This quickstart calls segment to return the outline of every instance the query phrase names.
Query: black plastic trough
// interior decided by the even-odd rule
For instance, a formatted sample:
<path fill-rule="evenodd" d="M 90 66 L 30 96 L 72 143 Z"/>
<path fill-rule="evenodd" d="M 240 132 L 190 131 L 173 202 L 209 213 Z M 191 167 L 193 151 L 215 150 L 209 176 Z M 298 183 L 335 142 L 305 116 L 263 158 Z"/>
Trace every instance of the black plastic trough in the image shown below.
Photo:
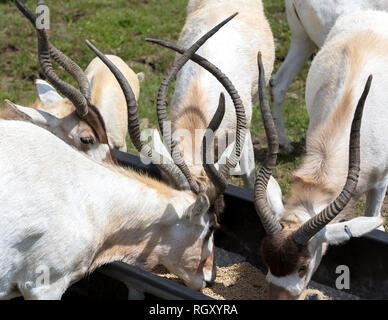
<path fill-rule="evenodd" d="M 350 268 L 350 289 L 345 291 L 364 299 L 388 299 L 388 232 L 374 231 L 364 237 L 351 239 L 347 244 L 330 248 L 321 263 L 313 278 L 318 283 L 334 288 L 338 275 L 336 271 L 337 266 L 344 265 Z M 215 239 L 216 246 L 243 256 L 253 265 L 265 272 L 266 270 L 259 256 L 259 246 L 264 235 L 264 231 L 254 208 L 252 192 L 235 186 L 229 185 L 225 193 L 226 208 L 220 220 L 221 228 L 216 232 Z M 103 282 L 103 289 L 109 288 L 110 279 L 114 279 L 125 284 L 130 290 L 126 297 L 133 299 L 141 299 L 150 294 L 154 297 L 164 299 L 210 299 L 208 297 L 185 287 L 141 270 L 119 263 L 114 263 L 98 270 L 96 277 L 102 276 L 107 277 Z M 159 170 L 154 165 L 145 165 L 140 161 L 139 157 L 118 151 L 115 151 L 116 158 L 121 165 L 144 171 L 151 175 L 156 177 L 160 176 Z M 91 290 L 87 290 L 87 294 L 92 298 Z"/>
<path fill-rule="evenodd" d="M 169 280 L 164 279 L 135 267 L 129 266 L 123 263 L 115 262 L 100 269 L 99 272 L 122 282 L 126 284 L 129 292 L 128 297 L 134 299 L 140 299 L 144 298 L 144 294 L 148 293 L 160 298 L 171 300 L 185 299 L 188 300 L 210 300 L 211 298 L 198 292 Z"/>

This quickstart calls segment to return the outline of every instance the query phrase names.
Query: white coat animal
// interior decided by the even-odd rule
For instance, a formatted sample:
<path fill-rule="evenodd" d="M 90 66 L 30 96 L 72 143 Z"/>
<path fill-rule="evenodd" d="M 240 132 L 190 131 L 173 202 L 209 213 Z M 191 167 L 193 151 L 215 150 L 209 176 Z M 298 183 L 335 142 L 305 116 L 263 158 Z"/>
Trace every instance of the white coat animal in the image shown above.
<path fill-rule="evenodd" d="M 361 10 L 375 10 L 388 11 L 388 2 L 384 0 L 354 0 L 350 1 L 346 0 L 285 0 L 286 11 L 288 22 L 291 32 L 291 44 L 286 58 L 277 72 L 270 82 L 272 89 L 273 104 L 272 105 L 273 115 L 279 138 L 279 142 L 285 152 L 291 152 L 293 149 L 287 138 L 284 121 L 283 108 L 284 99 L 289 86 L 300 71 L 308 58 L 313 54 L 316 49 L 322 47 L 332 27 L 340 16 Z"/>
<path fill-rule="evenodd" d="M 42 127 L 46 128 L 62 139 L 82 149 L 84 144 L 91 144 L 97 141 L 92 129 L 88 126 L 76 115 L 74 106 L 68 99 L 61 96 L 56 89 L 44 80 L 39 79 L 35 82 L 39 100 L 35 102 L 32 106 L 23 107 L 6 100 L 8 108 L 16 114 L 24 114 L 23 118 Z M 127 133 L 127 109 L 125 99 L 118 83 L 112 74 L 99 58 L 94 58 L 85 70 L 85 74 L 91 85 L 91 103 L 96 106 L 104 120 L 109 144 L 111 148 L 115 148 L 123 152 L 127 151 L 126 139 Z M 112 55 L 106 55 L 119 69 L 123 73 L 133 89 L 136 99 L 138 99 L 140 88 L 138 79 L 143 77 L 143 73 L 136 74 L 120 57 Z M 3 116 L 8 118 L 10 116 L 6 112 Z"/>
<path fill-rule="evenodd" d="M 219 172 L 211 165 L 207 164 L 205 152 L 203 164 L 211 182 L 197 195 L 189 190 L 177 190 L 156 180 L 111 165 L 99 163 L 80 153 L 44 129 L 26 122 L 0 120 L 0 130 L 3 134 L 0 140 L 0 176 L 5 187 L 0 191 L 0 201 L 2 205 L 0 224 L 0 298 L 10 298 L 21 295 L 28 299 L 59 299 L 71 284 L 101 265 L 114 261 L 121 261 L 150 270 L 160 263 L 183 279 L 190 288 L 199 289 L 215 279 L 213 232 L 217 224 L 217 217 L 223 210 L 222 194 L 225 189 L 227 173 Z M 128 127 L 131 138 L 144 156 L 152 158 L 152 152 L 140 139 L 138 112 L 135 96 L 127 80 L 117 67 L 89 42 L 86 43 L 110 69 L 121 86 L 131 118 Z M 177 186 L 185 185 L 185 177 L 173 162 L 156 163 Z M 225 111 L 225 100 L 222 93 L 217 111 L 208 129 L 217 131 Z M 237 115 L 236 134 L 236 145 L 240 145 L 243 141 L 241 132 L 246 130 L 244 118 Z M 232 166 L 237 164 L 241 153 L 237 149 L 231 154 Z M 48 271 L 49 279 L 42 282 L 38 273 L 43 269 Z M 243 112 L 242 105 L 235 104 L 236 114 Z M 206 152 L 211 146 L 204 138 L 203 144 Z M 23 153 L 18 151 L 21 145 Z"/>
<path fill-rule="evenodd" d="M 212 96 L 216 90 L 227 91 L 237 111 L 237 106 L 245 107 L 244 112 L 237 112 L 235 116 L 231 115 L 231 105 L 225 109 L 228 120 L 222 122 L 221 127 L 224 132 L 232 133 L 228 138 L 236 138 L 231 130 L 236 126 L 231 123 L 236 116 L 242 121 L 250 123 L 252 103 L 253 97 L 247 97 L 247 91 L 254 92 L 253 96 L 257 94 L 253 82 L 248 84 L 244 77 L 238 77 L 234 74 L 235 79 L 240 85 L 244 84 L 250 88 L 241 88 L 245 95 L 240 95 L 238 90 L 225 74 L 218 69 L 212 62 L 195 53 L 206 45 L 207 50 L 202 50 L 207 56 L 213 47 L 221 46 L 226 50 L 228 46 L 224 33 L 216 42 L 209 46 L 209 41 L 219 34 L 219 29 L 240 14 L 235 13 L 227 19 L 220 23 L 194 43 L 186 44 L 188 49 L 165 41 L 154 39 L 146 39 L 146 40 L 176 51 L 181 54 L 160 86 L 157 102 L 158 121 L 165 140 L 165 145 L 161 142 L 158 134 L 153 134 L 153 150 L 168 157 L 170 153 L 166 149 L 171 151 L 171 156 L 185 175 L 192 191 L 198 193 L 202 187 L 202 183 L 206 185 L 209 173 L 199 169 L 199 165 L 203 163 L 198 137 L 202 139 L 210 114 L 215 111 L 211 106 Z M 237 150 L 242 151 L 242 156 L 247 156 L 242 162 L 249 165 L 252 172 L 246 176 L 246 182 L 254 177 L 253 148 L 249 131 L 241 131 L 247 139 L 243 138 L 244 144 L 231 143 L 215 165 L 225 174 L 233 172 L 237 160 L 230 157 L 231 153 Z M 166 105 L 166 98 L 169 85 L 176 74 L 178 74 L 178 81 L 174 97 L 181 95 L 191 100 L 191 104 L 173 104 L 172 111 L 172 126 L 178 136 L 183 139 L 177 143 L 172 137 L 171 128 L 168 124 Z M 281 198 L 281 190 L 276 180 L 271 177 L 268 186 L 267 194 L 269 204 L 276 214 L 280 216 L 285 212 Z M 196 24 L 204 28 L 207 22 L 200 20 L 205 17 L 210 17 L 204 8 L 208 4 L 214 12 L 218 12 L 209 2 L 197 6 L 196 17 L 202 22 L 187 20 L 191 36 L 198 37 L 192 29 Z M 237 39 L 239 28 L 248 28 L 247 22 L 254 22 L 248 19 L 250 13 L 244 12 L 243 18 L 225 34 L 236 34 Z M 231 68 L 231 64 L 226 61 L 230 58 L 221 59 L 222 55 L 217 55 L 215 49 L 211 56 L 232 74 L 231 69 L 238 70 L 236 66 Z M 206 74 L 191 62 L 185 70 L 186 62 L 190 59 L 210 72 Z M 269 48 L 271 48 L 270 30 L 263 30 L 263 38 L 268 41 Z M 227 136 L 218 134 L 218 155 L 222 147 L 220 142 Z M 243 61 L 240 67 L 247 72 L 250 66 Z M 263 16 L 260 23 L 264 29 L 267 23 Z M 185 94 L 183 80 L 190 84 Z M 271 57 L 272 49 L 266 48 L 267 56 Z M 192 14 L 193 3 L 188 9 L 188 15 Z M 222 8 L 234 8 L 234 2 Z M 230 48 L 237 57 L 240 51 Z M 255 7 L 253 2 L 249 2 L 253 11 Z M 184 153 L 183 158 L 180 152 L 182 148 Z M 269 62 L 268 69 L 273 70 Z M 217 7 L 217 1 L 212 4 Z M 262 7 L 257 8 L 262 13 Z M 251 80 L 252 73 L 247 78 Z M 249 63 L 253 63 L 250 56 Z M 203 12 L 203 17 L 198 13 Z M 181 34 L 185 34 L 185 28 Z M 239 41 L 237 45 L 243 45 Z M 214 80 L 210 75 L 214 76 Z"/>
<path fill-rule="evenodd" d="M 110 148 L 116 148 L 126 152 L 127 114 L 127 109 L 125 99 L 119 85 L 107 67 L 97 57 L 90 63 L 85 72 L 74 62 L 48 42 L 47 36 L 44 30 L 37 30 L 39 53 L 39 60 L 44 74 L 68 99 L 61 97 L 53 86 L 42 80 L 36 80 L 39 102 L 34 104 L 34 108 L 22 107 L 7 101 L 7 106 L 25 120 L 30 121 L 47 129 L 68 143 L 85 152 L 97 160 L 111 159 Z M 137 99 L 139 94 L 139 81 L 138 76 L 142 77 L 142 74 L 136 75 L 123 60 L 116 56 L 108 56 L 122 72 L 131 85 Z M 80 91 L 59 79 L 52 69 L 48 56 L 52 58 L 72 75 L 79 85 Z M 34 24 L 36 18 L 20 1 L 15 0 L 16 5 L 23 14 Z M 92 117 L 85 115 L 91 109 Z M 8 114 L 2 115 L 9 118 Z M 108 143 L 104 142 L 108 138 Z"/>
<path fill-rule="evenodd" d="M 286 203 L 284 215 L 279 219 L 274 216 L 264 201 L 265 187 L 263 175 L 267 178 L 275 164 L 276 158 L 257 180 L 257 209 L 267 233 L 262 243 L 261 251 L 265 262 L 269 268 L 267 278 L 271 285 L 271 298 L 296 298 L 303 292 L 326 251 L 328 246 L 344 243 L 352 237 L 361 236 L 377 228 L 382 227 L 383 219 L 380 212 L 388 182 L 388 143 L 384 134 L 388 117 L 388 96 L 386 88 L 388 69 L 388 61 L 386 53 L 388 48 L 388 13 L 380 11 L 359 11 L 339 18 L 327 38 L 326 42 L 313 61 L 308 75 L 306 89 L 306 102 L 310 120 L 306 143 L 306 156 L 301 166 L 294 174 L 295 180 L 291 190 L 291 196 Z M 359 198 L 365 192 L 367 196 L 365 216 L 339 223 L 338 215 L 350 200 Z M 276 137 L 276 131 L 274 126 L 268 137 Z M 269 138 L 270 145 L 276 145 L 276 139 Z M 365 103 L 365 107 L 360 131 L 362 108 Z M 267 121 L 271 122 L 270 111 Z M 355 118 L 352 126 L 353 113 Z"/>
<path fill-rule="evenodd" d="M 248 128 L 250 125 L 252 114 L 252 107 L 257 100 L 257 80 L 256 53 L 260 50 L 263 55 L 264 66 L 268 75 L 267 82 L 272 71 L 275 57 L 273 36 L 268 22 L 265 16 L 261 0 L 190 0 L 188 4 L 186 21 L 178 41 L 178 47 L 187 49 L 215 24 L 231 14 L 238 12 L 237 16 L 198 49 L 200 55 L 222 69 L 225 74 L 235 85 L 245 109 Z M 177 76 L 174 94 L 171 105 L 171 117 L 172 129 L 178 141 L 178 146 L 183 153 L 183 157 L 195 179 L 200 183 L 203 175 L 200 152 L 200 147 L 203 133 L 216 109 L 219 92 L 226 92 L 221 83 L 194 62 L 188 62 L 180 71 Z M 227 98 L 225 117 L 217 134 L 219 161 L 227 146 L 231 146 L 225 154 L 223 160 L 233 147 L 233 141 L 235 137 L 231 136 L 226 141 L 228 133 L 234 132 L 236 118 L 231 98 Z M 255 166 L 253 146 L 249 130 L 248 129 L 240 163 L 240 170 L 233 173 L 243 175 L 246 188 L 254 189 L 254 170 Z M 167 119 L 159 115 L 159 124 Z M 164 99 L 163 95 L 159 95 L 160 101 Z"/>
<path fill-rule="evenodd" d="M 160 182 L 121 168 L 98 163 L 72 148 L 49 132 L 28 122 L 0 120 L 0 167 L 2 188 L 0 192 L 1 209 L 0 218 L 0 299 L 8 299 L 19 296 L 29 299 L 59 299 L 70 285 L 100 266 L 115 261 L 120 261 L 149 270 L 160 263 L 183 279 L 190 288 L 199 289 L 214 279 L 213 256 L 213 231 L 216 218 L 208 212 L 211 204 L 205 193 L 197 196 L 190 192 L 176 190 Z M 41 280 L 41 270 L 47 270 L 48 278 Z"/>
<path fill-rule="evenodd" d="M 109 70 L 97 56 L 86 68 L 85 73 L 91 85 L 91 103 L 98 108 L 104 120 L 108 138 L 111 148 L 115 148 L 125 152 L 127 151 L 126 138 L 127 134 L 128 122 L 127 108 L 125 98 L 117 81 Z M 140 83 L 144 78 L 144 74 L 140 73 L 136 74 L 120 57 L 113 55 L 106 55 L 107 58 L 112 61 L 125 77 L 129 83 L 137 101 L 139 97 L 140 87 Z"/>

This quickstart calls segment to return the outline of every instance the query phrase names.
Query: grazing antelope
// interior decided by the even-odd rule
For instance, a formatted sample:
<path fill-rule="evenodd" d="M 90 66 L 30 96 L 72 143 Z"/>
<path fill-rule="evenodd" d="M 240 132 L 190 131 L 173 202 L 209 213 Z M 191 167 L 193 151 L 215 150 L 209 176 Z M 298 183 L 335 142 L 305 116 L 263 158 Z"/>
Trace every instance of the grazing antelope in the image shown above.
<path fill-rule="evenodd" d="M 388 11 L 388 2 L 384 0 L 327 0 L 323 1 L 315 0 L 285 0 L 286 11 L 288 22 L 291 32 L 291 44 L 286 58 L 277 72 L 270 82 L 272 89 L 272 107 L 274 119 L 279 138 L 279 142 L 285 153 L 292 152 L 293 148 L 289 142 L 286 135 L 283 112 L 283 105 L 285 96 L 288 88 L 293 80 L 301 70 L 306 61 L 314 52 L 317 48 L 321 48 L 325 42 L 328 34 L 338 18 L 343 15 L 360 10 L 375 10 Z"/>
<path fill-rule="evenodd" d="M 236 86 L 242 102 L 249 127 L 252 115 L 252 106 L 257 100 L 257 70 L 255 61 L 257 51 L 261 50 L 263 54 L 264 66 L 269 76 L 272 72 L 275 55 L 273 35 L 264 13 L 262 1 L 258 0 L 237 0 L 233 1 L 207 0 L 190 0 L 188 4 L 186 21 L 180 35 L 177 47 L 170 47 L 165 43 L 155 42 L 179 52 L 175 61 L 179 61 L 183 48 L 188 48 L 196 40 L 215 22 L 222 20 L 224 16 L 239 11 L 238 16 L 230 23 L 202 46 L 198 51 L 203 57 L 220 67 Z M 165 110 L 167 90 L 173 78 L 177 75 L 175 90 L 171 105 L 171 119 L 173 135 L 183 139 L 170 147 L 182 150 L 183 158 L 188 165 L 188 169 L 199 185 L 203 179 L 203 173 L 200 154 L 200 144 L 203 133 L 215 111 L 215 105 L 220 91 L 225 92 L 221 84 L 193 61 L 186 64 L 179 72 L 172 70 L 164 81 L 158 96 L 158 120 L 161 131 L 165 132 L 167 128 L 164 123 L 168 118 Z M 228 137 L 228 133 L 234 132 L 235 120 L 232 99 L 228 98 L 226 102 L 226 111 L 225 116 L 217 135 L 218 147 L 219 163 L 223 163 L 228 154 L 232 149 L 234 137 Z M 245 186 L 253 190 L 254 184 L 254 170 L 255 166 L 253 146 L 249 129 L 244 143 L 240 165 L 240 171 L 243 175 Z M 271 185 L 278 187 L 275 181 L 271 181 Z"/>
<path fill-rule="evenodd" d="M 360 11 L 339 18 L 330 33 L 325 44 L 314 59 L 308 75 L 306 89 L 306 101 L 311 123 L 307 135 L 306 157 L 300 169 L 294 174 L 295 179 L 284 215 L 279 219 L 274 217 L 266 202 L 265 191 L 268 179 L 275 165 L 278 148 L 276 129 L 267 104 L 263 102 L 269 150 L 267 161 L 256 181 L 255 192 L 256 208 L 267 234 L 261 245 L 262 256 L 269 269 L 267 278 L 271 285 L 270 294 L 272 298 L 297 298 L 306 287 L 329 245 L 336 245 L 346 242 L 352 237 L 358 237 L 382 226 L 383 222 L 380 212 L 388 181 L 388 144 L 384 134 L 388 117 L 387 103 L 388 98 L 385 86 L 388 68 L 386 53 L 388 46 L 388 13 L 375 11 Z M 338 222 L 342 210 L 352 198 L 356 199 L 364 193 L 367 194 L 365 217 L 360 217 L 344 222 Z M 365 103 L 365 109 L 362 124 L 361 117 Z M 261 79 L 262 90 L 264 95 L 264 83 Z M 356 98 L 361 95 L 358 104 Z"/>
<path fill-rule="evenodd" d="M 169 270 L 183 279 L 190 288 L 199 289 L 215 278 L 213 232 L 217 222 L 217 216 L 223 209 L 222 194 L 226 186 L 228 172 L 218 171 L 213 164 L 207 164 L 207 151 L 212 145 L 212 136 L 203 138 L 203 160 L 205 171 L 209 173 L 210 182 L 198 195 L 184 188 L 185 176 L 174 163 L 164 161 L 156 164 L 182 188 L 176 189 L 152 179 L 110 164 L 99 163 L 78 152 L 46 130 L 27 122 L 0 120 L 0 174 L 2 185 L 7 187 L 0 190 L 0 201 L 2 205 L 0 224 L 0 298 L 6 299 L 21 295 L 28 299 L 59 299 L 71 284 L 100 266 L 113 261 L 122 261 L 150 271 L 156 264 L 162 264 Z M 126 79 L 115 65 L 88 42 L 89 46 L 111 70 L 122 88 L 127 104 L 129 116 L 128 131 L 135 145 L 143 142 L 135 140 L 140 137 L 137 103 L 133 92 Z M 246 126 L 242 105 L 236 102 L 236 145 L 242 145 Z M 225 111 L 225 98 L 221 92 L 218 109 L 209 125 L 210 130 L 217 130 Z M 233 167 L 238 163 L 241 153 L 239 149 L 234 149 L 227 165 Z M 141 150 L 144 156 L 152 158 L 151 150 L 143 143 Z M 237 92 L 229 79 L 224 78 L 230 85 L 227 91 Z M 40 270 L 46 270 L 49 278 L 42 279 Z M 217 27 L 205 35 L 204 39 L 213 35 Z M 206 65 L 207 70 L 217 73 L 212 66 Z M 23 154 L 18 151 L 22 145 Z M 193 53 L 187 52 L 189 59 Z"/>
<path fill-rule="evenodd" d="M 117 81 L 109 70 L 97 56 L 90 63 L 85 71 L 86 76 L 92 85 L 91 90 L 91 103 L 95 105 L 99 110 L 105 122 L 108 138 L 111 148 L 115 148 L 125 152 L 127 151 L 126 139 L 127 133 L 127 108 L 125 98 Z M 134 93 L 136 100 L 138 100 L 140 88 L 139 82 L 143 80 L 145 74 L 141 73 L 136 74 L 122 59 L 114 55 L 105 56 L 116 65 L 116 66 L 125 77 L 129 83 Z"/>
<path fill-rule="evenodd" d="M 86 153 L 98 161 L 112 161 L 112 155 L 109 147 L 126 151 L 127 115 L 127 109 L 124 96 L 117 82 L 114 77 L 100 59 L 96 58 L 90 63 L 85 72 L 74 62 L 57 49 L 50 43 L 45 44 L 46 35 L 45 31 L 37 29 L 38 41 L 38 55 L 43 73 L 47 78 L 67 99 L 60 96 L 53 86 L 42 80 L 37 80 L 36 84 L 39 100 L 32 108 L 19 106 L 9 101 L 6 101 L 8 108 L 18 116 L 11 117 L 3 111 L 2 117 L 7 119 L 17 118 L 29 121 L 47 129 L 69 144 Z M 139 94 L 139 83 L 138 76 L 119 57 L 110 55 L 109 59 L 119 68 L 131 85 L 137 98 Z M 72 75 L 79 85 L 80 91 L 58 78 L 51 66 L 49 56 L 53 59 Z M 30 21 L 35 26 L 36 17 L 19 1 L 15 0 L 15 3 L 19 9 Z M 49 54 L 44 57 L 42 53 L 46 44 L 49 48 Z"/>

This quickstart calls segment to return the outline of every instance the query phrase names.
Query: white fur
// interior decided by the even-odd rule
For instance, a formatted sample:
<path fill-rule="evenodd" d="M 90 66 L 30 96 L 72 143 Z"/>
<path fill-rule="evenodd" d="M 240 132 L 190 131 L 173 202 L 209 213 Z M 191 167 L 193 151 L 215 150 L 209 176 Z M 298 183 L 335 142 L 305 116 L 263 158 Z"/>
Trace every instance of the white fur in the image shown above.
<path fill-rule="evenodd" d="M 297 273 L 293 274 L 283 277 L 277 277 L 273 275 L 272 275 L 270 271 L 268 271 L 266 278 L 267 281 L 279 287 L 286 289 L 293 296 L 298 296 L 303 292 L 304 288 L 304 278 L 300 278 Z"/>
<path fill-rule="evenodd" d="M 324 241 L 331 245 L 337 245 L 349 240 L 350 239 L 349 234 L 345 230 L 345 226 L 347 226 L 350 232 L 353 237 L 359 237 L 364 235 L 380 227 L 383 223 L 383 219 L 380 217 L 359 217 L 353 219 L 349 221 L 338 223 L 329 224 L 326 228 L 322 241 Z"/>
<path fill-rule="evenodd" d="M 334 120 L 330 117 L 336 109 L 350 107 L 339 103 L 347 90 L 352 89 L 351 113 L 343 120 L 346 128 L 332 134 L 336 137 L 335 144 L 338 149 L 321 162 L 327 162 L 334 159 L 335 168 L 331 168 L 328 184 L 339 179 L 335 184 L 344 186 L 348 168 L 349 135 L 355 107 L 365 86 L 367 77 L 372 74 L 373 80 L 364 108 L 360 136 L 360 173 L 357 186 L 353 196 L 355 199 L 367 192 L 367 205 L 365 215 L 345 222 L 329 224 L 311 239 L 308 245 L 311 259 L 307 274 L 308 281 L 319 265 L 329 245 L 338 245 L 349 240 L 350 236 L 345 230 L 346 225 L 353 237 L 360 237 L 382 226 L 381 208 L 386 191 L 388 176 L 388 142 L 385 135 L 388 118 L 388 97 L 386 85 L 388 81 L 388 60 L 385 54 L 385 48 L 388 48 L 388 13 L 381 11 L 368 11 L 352 12 L 339 18 L 327 37 L 325 43 L 313 61 L 308 76 L 306 86 L 306 103 L 310 120 L 307 136 L 307 155 L 304 165 L 314 156 L 313 143 L 320 144 L 319 138 L 315 135 L 319 130 L 320 126 Z M 316 192 L 317 198 L 304 199 L 302 194 L 298 194 L 304 201 L 296 207 L 291 207 L 287 209 L 302 223 L 318 213 L 333 201 L 336 195 L 332 195 L 321 189 L 322 195 Z M 304 278 L 300 278 L 296 272 L 286 277 L 277 279 L 269 278 L 280 286 L 291 292 L 296 292 L 295 288 L 308 283 Z M 370 44 L 361 42 L 366 32 L 367 38 L 379 40 Z M 349 70 L 347 61 L 353 61 Z M 353 77 L 349 78 L 350 71 Z M 334 123 L 333 128 L 339 125 Z"/>
<path fill-rule="evenodd" d="M 43 106 L 46 106 L 59 101 L 63 99 L 51 85 L 45 81 L 38 78 L 35 82 L 37 92 L 40 100 Z"/>
<path fill-rule="evenodd" d="M 276 179 L 271 176 L 268 183 L 267 190 L 267 200 L 269 205 L 271 209 L 274 213 L 276 217 L 280 219 L 284 213 L 284 207 L 282 197 L 282 192 L 280 187 Z M 154 129 L 149 129 L 153 131 L 147 131 L 143 137 L 146 142 L 149 136 L 153 137 L 152 138 L 151 143 L 151 147 L 155 155 L 159 156 L 162 155 L 171 161 L 172 161 L 171 155 L 167 152 L 167 148 L 163 143 L 161 139 L 158 131 Z M 220 164 L 225 164 L 234 147 L 235 141 L 227 147 L 215 165 L 216 169 L 219 170 Z M 238 163 L 232 172 L 240 170 L 240 165 Z"/>
<path fill-rule="evenodd" d="M 290 48 L 286 58 L 278 71 L 271 81 L 273 97 L 273 114 L 279 137 L 279 142 L 289 153 L 292 149 L 286 135 L 283 114 L 283 108 L 284 98 L 288 88 L 293 80 L 301 70 L 305 62 L 313 53 L 316 48 L 321 48 L 325 42 L 327 36 L 337 20 L 340 16 L 361 10 L 369 10 L 367 9 L 388 11 L 388 2 L 380 0 L 327 0 L 323 1 L 317 0 L 285 0 L 287 17 L 292 37 Z"/>
<path fill-rule="evenodd" d="M 218 23 L 234 13 L 239 12 L 238 16 L 224 26 L 198 50 L 198 54 L 204 57 L 214 64 L 226 74 L 235 86 L 243 102 L 249 126 L 252 114 L 252 107 L 257 100 L 258 82 L 257 53 L 262 52 L 267 84 L 272 71 L 274 60 L 274 45 L 272 33 L 265 17 L 261 0 L 236 0 L 232 1 L 226 0 L 190 0 L 188 4 L 186 22 L 180 36 L 178 44 L 187 49 L 200 37 Z M 182 110 L 184 101 L 191 95 L 190 88 L 194 83 L 198 83 L 203 96 L 208 120 L 213 116 L 216 110 L 220 93 L 224 91 L 226 98 L 226 113 L 218 132 L 235 131 L 236 117 L 233 104 L 222 85 L 210 74 L 194 63 L 190 61 L 182 68 L 177 77 L 176 85 L 171 107 L 172 114 L 177 114 Z M 245 186 L 253 190 L 255 176 L 254 171 L 254 160 L 253 147 L 250 135 L 248 133 L 240 162 L 241 173 L 244 177 Z M 184 157 L 194 175 L 199 175 L 202 169 L 200 165 L 192 165 L 194 156 L 190 150 L 185 150 Z M 197 101 L 191 101 L 191 105 L 196 106 Z"/>
<path fill-rule="evenodd" d="M 78 280 L 90 269 L 98 251 L 112 235 L 124 233 L 123 239 L 129 243 L 126 256 L 112 256 L 112 260 L 119 260 L 148 269 L 159 263 L 166 265 L 171 271 L 184 278 L 188 285 L 196 289 L 202 288 L 204 275 L 199 273 L 197 265 L 187 266 L 202 258 L 202 248 L 206 248 L 205 258 L 211 248 L 202 239 L 208 229 L 209 221 L 207 217 L 208 202 L 196 197 L 190 192 L 178 191 L 165 186 L 167 193 L 160 191 L 134 173 L 128 176 L 115 169 L 98 163 L 77 151 L 44 129 L 26 122 L 0 120 L 0 130 L 2 134 L 0 141 L 0 173 L 2 188 L 0 194 L 1 209 L 0 218 L 0 298 L 4 299 L 22 295 L 28 299 L 59 299 L 69 285 Z M 38 272 L 42 266 L 49 269 L 50 279 L 48 286 L 37 282 Z M 151 239 L 160 239 L 148 249 L 147 242 Z M 191 219 L 191 210 L 196 212 L 195 219 Z"/>
<path fill-rule="evenodd" d="M 106 65 L 97 57 L 90 62 L 86 69 L 85 73 L 89 81 L 92 85 L 92 101 L 99 110 L 105 122 L 108 140 L 112 148 L 116 148 L 122 151 L 127 151 L 126 139 L 128 127 L 127 107 L 124 95 L 117 81 Z M 141 73 L 137 74 L 119 57 L 114 55 L 105 55 L 121 72 L 127 80 L 133 91 L 137 101 L 140 89 L 139 82 L 144 80 L 144 74 Z"/>

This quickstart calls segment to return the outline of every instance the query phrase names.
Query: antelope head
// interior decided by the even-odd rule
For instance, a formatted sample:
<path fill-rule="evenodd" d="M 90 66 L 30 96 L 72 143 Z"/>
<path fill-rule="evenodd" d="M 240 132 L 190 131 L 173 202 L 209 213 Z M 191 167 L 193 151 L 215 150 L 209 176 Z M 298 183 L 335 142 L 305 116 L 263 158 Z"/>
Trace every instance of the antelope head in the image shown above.
<path fill-rule="evenodd" d="M 219 215 L 224 209 L 223 193 L 227 185 L 226 179 L 231 168 L 235 167 L 240 159 L 245 133 L 247 129 L 244 108 L 237 98 L 238 94 L 231 82 L 224 76 L 228 84 L 227 92 L 236 99 L 235 107 L 237 116 L 236 133 L 236 143 L 233 151 L 225 166 L 218 170 L 206 157 L 213 146 L 214 134 L 219 127 L 225 112 L 225 96 L 221 93 L 217 110 L 211 121 L 202 141 L 202 158 L 204 169 L 209 180 L 207 184 L 199 187 L 191 175 L 179 152 L 173 150 L 172 158 L 158 154 L 156 159 L 152 148 L 141 140 L 140 135 L 138 112 L 138 107 L 135 96 L 128 82 L 117 67 L 108 59 L 90 42 L 86 41 L 89 47 L 106 65 L 114 75 L 120 86 L 126 99 L 128 114 L 128 131 L 130 138 L 142 157 L 147 158 L 160 169 L 167 181 L 180 190 L 185 190 L 196 197 L 196 201 L 186 209 L 188 219 L 192 225 L 201 226 L 202 231 L 195 231 L 191 228 L 189 233 L 196 237 L 200 234 L 200 241 L 193 241 L 196 247 L 186 252 L 198 251 L 202 254 L 183 258 L 181 264 L 173 265 L 167 261 L 162 262 L 172 272 L 183 278 L 188 286 L 195 289 L 199 289 L 205 286 L 207 282 L 213 281 L 215 277 L 214 248 L 213 235 Z M 193 59 L 195 51 L 200 47 L 198 43 L 202 43 L 232 18 L 228 18 L 207 33 L 190 48 L 183 52 L 183 59 L 171 69 L 176 71 L 183 66 L 186 61 Z M 212 65 L 207 64 L 205 68 L 221 77 L 221 72 Z M 185 244 L 190 234 L 186 234 L 181 242 Z M 197 55 L 195 59 L 205 60 Z M 158 102 L 158 106 L 165 103 Z M 178 243 L 177 248 L 182 247 Z M 198 262 L 197 256 L 201 257 Z M 162 83 L 162 87 L 167 88 Z"/>
<path fill-rule="evenodd" d="M 353 237 L 362 236 L 381 225 L 381 219 L 365 217 L 356 218 L 346 222 L 338 223 L 330 223 L 344 208 L 351 198 L 357 184 L 360 168 L 360 134 L 361 120 L 364 106 L 371 84 L 372 76 L 369 77 L 354 114 L 350 136 L 348 173 L 346 183 L 339 195 L 331 204 L 302 224 L 294 224 L 288 227 L 281 217 L 276 217 L 269 207 L 266 196 L 266 190 L 268 181 L 276 164 L 277 155 L 279 147 L 277 133 L 272 116 L 270 112 L 265 92 L 264 71 L 259 53 L 258 59 L 259 71 L 259 84 L 260 106 L 268 143 L 268 151 L 266 160 L 256 179 L 255 188 L 255 207 L 266 233 L 261 245 L 261 256 L 268 269 L 267 280 L 270 284 L 269 294 L 271 299 L 297 299 L 302 294 L 314 272 L 318 267 L 321 259 L 329 245 L 342 243 Z"/>
<path fill-rule="evenodd" d="M 18 0 L 14 0 L 17 7 L 32 24 L 36 30 L 38 42 L 38 57 L 43 74 L 53 86 L 42 80 L 37 80 L 36 85 L 39 97 L 42 105 L 40 110 L 33 108 L 20 106 L 6 100 L 6 104 L 10 110 L 18 114 L 22 119 L 34 123 L 47 129 L 69 144 L 84 152 L 97 161 L 102 161 L 115 162 L 110 149 L 103 119 L 97 108 L 90 101 L 90 84 L 83 70 L 73 61 L 50 43 L 45 30 L 36 28 L 36 16 Z M 57 76 L 51 64 L 50 58 L 52 58 L 68 72 L 69 72 L 79 85 L 80 90 L 65 82 Z M 67 99 L 62 98 L 54 88 L 55 87 Z"/>

